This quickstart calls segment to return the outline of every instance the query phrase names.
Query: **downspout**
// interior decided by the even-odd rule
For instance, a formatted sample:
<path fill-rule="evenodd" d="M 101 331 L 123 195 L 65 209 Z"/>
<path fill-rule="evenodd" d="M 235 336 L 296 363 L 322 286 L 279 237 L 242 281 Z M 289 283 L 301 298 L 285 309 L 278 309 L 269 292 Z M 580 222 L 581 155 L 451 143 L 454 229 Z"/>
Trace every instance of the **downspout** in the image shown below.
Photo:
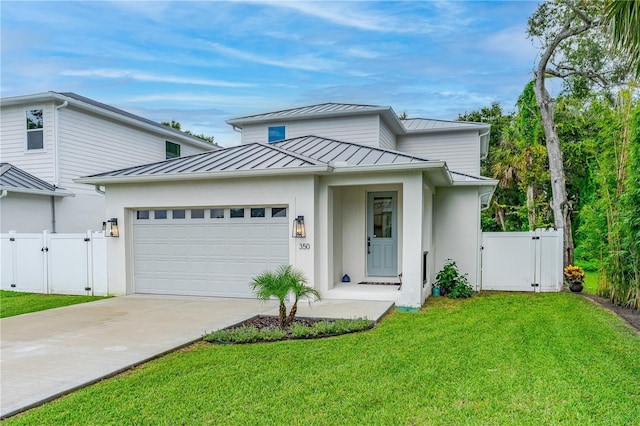
<path fill-rule="evenodd" d="M 54 141 L 54 185 L 56 188 L 59 187 L 59 132 L 59 110 L 64 108 L 68 106 L 68 101 L 65 100 L 61 105 L 55 107 L 54 128 L 54 134 L 55 132 Z"/>
<path fill-rule="evenodd" d="M 105 195 L 106 191 L 100 189 L 100 185 L 95 185 L 94 187 L 96 192 L 101 195 Z"/>
<path fill-rule="evenodd" d="M 55 200 L 55 196 L 51 196 L 51 200 L 52 220 L 52 233 L 56 233 L 56 217 Z"/>
<path fill-rule="evenodd" d="M 2 192 L 0 194 L 0 199 L 6 197 L 8 193 L 8 191 L 6 190 L 2 190 Z"/>
<path fill-rule="evenodd" d="M 479 136 L 481 144 L 481 155 L 480 159 L 483 160 L 487 158 L 488 157 L 489 145 L 489 138 L 487 137 L 486 140 L 486 151 L 484 154 L 482 151 L 482 146 L 483 144 L 482 139 L 490 134 L 490 129 L 479 135 Z"/>

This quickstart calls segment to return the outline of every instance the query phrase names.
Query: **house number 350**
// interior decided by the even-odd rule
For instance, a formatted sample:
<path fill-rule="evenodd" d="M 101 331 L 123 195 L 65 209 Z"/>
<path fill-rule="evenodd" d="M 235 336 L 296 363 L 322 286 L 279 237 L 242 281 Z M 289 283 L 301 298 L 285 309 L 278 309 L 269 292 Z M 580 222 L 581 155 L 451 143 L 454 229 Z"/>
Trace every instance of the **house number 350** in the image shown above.
<path fill-rule="evenodd" d="M 309 243 L 299 243 L 299 249 L 302 250 L 309 250 L 311 246 L 310 245 Z"/>

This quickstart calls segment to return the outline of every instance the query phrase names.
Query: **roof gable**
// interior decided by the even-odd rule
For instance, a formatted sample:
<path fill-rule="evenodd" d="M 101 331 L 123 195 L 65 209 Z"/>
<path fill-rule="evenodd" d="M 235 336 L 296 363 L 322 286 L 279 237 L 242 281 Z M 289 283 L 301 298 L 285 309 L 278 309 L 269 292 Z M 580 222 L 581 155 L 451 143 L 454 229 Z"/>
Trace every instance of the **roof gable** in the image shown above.
<path fill-rule="evenodd" d="M 0 189 L 13 192 L 32 193 L 46 195 L 60 196 L 71 195 L 68 191 L 63 188 L 58 188 L 44 181 L 9 163 L 0 163 Z"/>

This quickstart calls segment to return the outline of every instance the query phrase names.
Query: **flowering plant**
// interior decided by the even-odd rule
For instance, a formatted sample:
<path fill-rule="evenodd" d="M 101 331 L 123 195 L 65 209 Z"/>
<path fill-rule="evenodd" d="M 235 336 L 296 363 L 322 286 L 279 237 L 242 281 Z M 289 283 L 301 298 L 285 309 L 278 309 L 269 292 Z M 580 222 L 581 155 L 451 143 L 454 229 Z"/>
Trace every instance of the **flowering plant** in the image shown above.
<path fill-rule="evenodd" d="M 584 283 L 585 274 L 581 267 L 573 265 L 568 265 L 564 270 L 564 274 L 565 280 L 569 285 L 582 284 Z"/>

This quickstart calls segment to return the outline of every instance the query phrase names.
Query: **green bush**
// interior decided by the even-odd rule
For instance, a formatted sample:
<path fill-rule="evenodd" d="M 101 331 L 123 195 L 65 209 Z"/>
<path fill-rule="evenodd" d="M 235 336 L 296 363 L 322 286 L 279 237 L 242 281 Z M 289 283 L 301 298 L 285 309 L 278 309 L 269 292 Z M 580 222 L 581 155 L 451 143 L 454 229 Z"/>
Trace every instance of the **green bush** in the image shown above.
<path fill-rule="evenodd" d="M 299 339 L 302 338 L 311 338 L 343 334 L 361 331 L 373 327 L 373 321 L 361 318 L 356 319 L 340 319 L 333 321 L 328 321 L 328 320 L 317 322 L 309 326 L 302 325 L 295 323 L 291 325 L 291 337 Z"/>
<path fill-rule="evenodd" d="M 469 284 L 466 274 L 461 274 L 458 270 L 455 261 L 447 258 L 446 263 L 440 271 L 436 275 L 436 279 L 435 286 L 440 288 L 443 295 L 447 295 L 448 297 L 453 299 L 460 298 L 469 298 L 473 293 L 473 289 Z"/>
<path fill-rule="evenodd" d="M 286 339 L 286 333 L 282 329 L 275 327 L 260 329 L 254 326 L 248 327 L 241 327 L 233 329 L 225 329 L 212 332 L 202 337 L 206 341 L 214 343 L 253 343 L 261 341 L 276 341 Z"/>

